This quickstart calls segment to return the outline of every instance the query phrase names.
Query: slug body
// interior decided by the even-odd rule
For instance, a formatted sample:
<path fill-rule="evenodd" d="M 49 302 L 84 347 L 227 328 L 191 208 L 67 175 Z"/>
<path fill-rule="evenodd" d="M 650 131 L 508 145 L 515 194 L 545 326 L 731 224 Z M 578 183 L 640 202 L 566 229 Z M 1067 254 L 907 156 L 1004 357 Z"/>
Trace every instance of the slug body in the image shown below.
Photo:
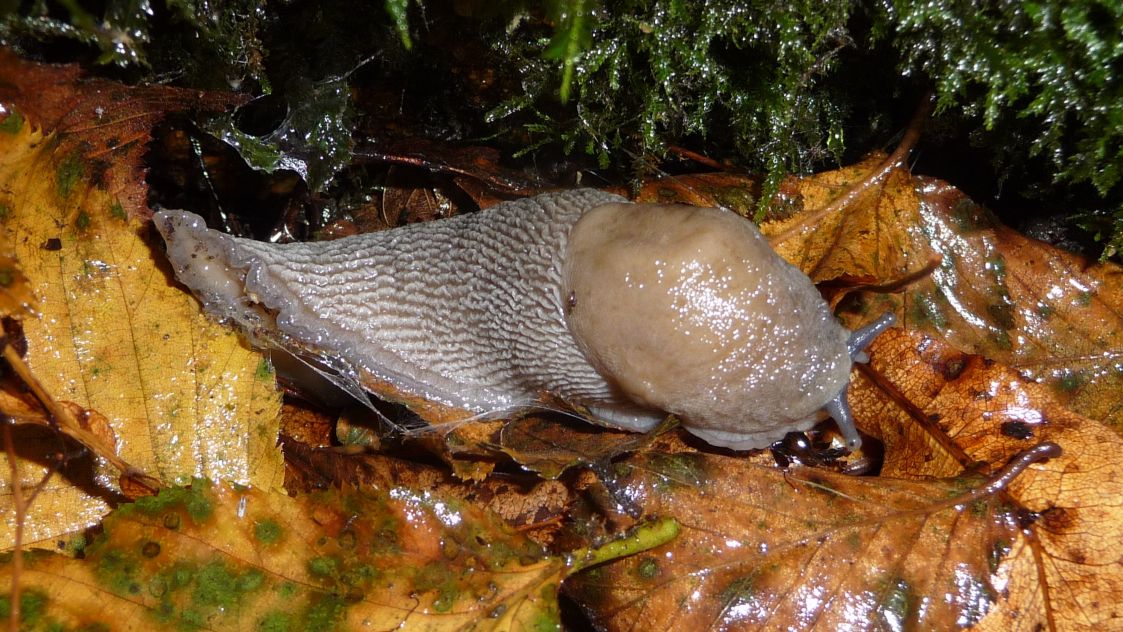
<path fill-rule="evenodd" d="M 712 444 L 741 450 L 765 447 L 792 431 L 806 429 L 830 412 L 853 448 L 859 444 L 844 394 L 852 361 L 864 358 L 861 348 L 892 321 L 888 318 L 853 335 L 837 322 L 809 279 L 774 253 L 752 223 L 721 209 L 633 204 L 618 196 L 589 189 L 540 195 L 449 219 L 325 242 L 278 245 L 237 238 L 207 229 L 199 216 L 179 210 L 154 215 L 178 278 L 194 292 L 211 314 L 239 325 L 253 341 L 272 343 L 313 356 L 350 380 L 387 384 L 399 393 L 477 415 L 507 412 L 561 400 L 607 425 L 638 431 L 651 430 L 670 412 L 679 417 L 686 429 Z"/>

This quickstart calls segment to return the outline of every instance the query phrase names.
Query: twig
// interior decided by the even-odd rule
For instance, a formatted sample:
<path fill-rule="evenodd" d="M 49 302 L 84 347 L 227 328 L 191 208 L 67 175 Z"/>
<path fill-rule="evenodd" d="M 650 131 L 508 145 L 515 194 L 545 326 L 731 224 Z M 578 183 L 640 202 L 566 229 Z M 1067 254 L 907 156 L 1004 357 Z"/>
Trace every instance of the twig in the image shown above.
<path fill-rule="evenodd" d="M 10 598 L 11 602 L 8 629 L 13 630 L 19 630 L 21 593 L 21 586 L 20 579 L 23 568 L 22 540 L 26 511 L 21 481 L 19 475 L 14 440 L 11 429 L 13 424 L 11 419 L 6 418 L 2 421 L 5 448 L 10 467 L 10 479 L 15 517 L 14 549 L 13 553 Z"/>
<path fill-rule="evenodd" d="M 898 147 L 866 177 L 853 185 L 843 194 L 821 209 L 810 214 L 785 231 L 769 237 L 770 244 L 773 248 L 819 223 L 824 217 L 850 206 L 862 195 L 873 187 L 878 185 L 896 168 L 904 162 L 919 139 L 925 122 L 934 104 L 933 94 L 927 94 L 914 114 Z"/>
<path fill-rule="evenodd" d="M 77 441 L 118 469 L 124 476 L 134 480 L 141 486 L 153 493 L 158 492 L 161 486 L 159 480 L 146 474 L 119 457 L 113 447 L 108 445 L 101 437 L 82 427 L 69 408 L 61 404 L 51 396 L 41 384 L 13 347 L 5 341 L 3 348 L 2 357 L 47 410 L 61 432 Z"/>

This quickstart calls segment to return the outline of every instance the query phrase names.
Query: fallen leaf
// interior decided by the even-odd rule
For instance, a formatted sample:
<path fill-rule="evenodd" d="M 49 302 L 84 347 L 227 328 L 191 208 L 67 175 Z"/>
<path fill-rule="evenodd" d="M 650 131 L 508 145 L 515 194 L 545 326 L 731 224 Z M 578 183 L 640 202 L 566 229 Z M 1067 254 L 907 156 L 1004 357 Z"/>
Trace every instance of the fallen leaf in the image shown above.
<path fill-rule="evenodd" d="M 175 284 L 147 225 L 142 156 L 152 126 L 168 112 L 194 108 L 213 109 L 228 106 L 233 98 L 165 87 L 133 88 L 109 81 L 82 79 L 74 67 L 35 65 L 0 50 L 0 208 L 0 250 L 14 252 L 38 298 L 41 317 L 24 319 L 28 365 L 53 397 L 74 402 L 83 409 L 104 416 L 117 439 L 119 457 L 170 484 L 199 476 L 242 482 L 268 489 L 281 483 L 281 455 L 275 444 L 279 398 L 270 367 L 231 331 L 202 317 L 197 302 Z M 114 498 L 118 473 L 101 466 L 93 478 L 94 485 L 76 485 L 57 478 L 38 495 L 24 523 L 24 543 L 40 542 L 96 523 Z M 59 462 L 20 459 L 18 481 L 5 480 L 0 495 L 6 529 L 0 529 L 0 550 L 12 547 L 14 528 L 10 484 L 35 485 Z"/>
<path fill-rule="evenodd" d="M 1064 455 L 1015 479 L 1008 492 L 1026 512 L 1021 519 L 1030 523 L 1014 542 L 996 574 L 1006 584 L 1004 601 L 984 623 L 997 629 L 1035 629 L 1034 625 L 1062 624 L 1065 629 L 1102 629 L 1123 622 L 1123 609 L 1114 607 L 1123 591 L 1123 554 L 1118 547 L 1123 538 L 1123 466 L 1119 459 L 1123 442 L 1114 430 L 1067 410 L 1054 396 L 1050 387 L 1023 379 L 1012 369 L 976 356 L 967 356 L 923 333 L 890 330 L 871 347 L 872 366 L 915 407 L 964 456 L 958 459 L 879 388 L 862 379 L 851 388 L 851 403 L 864 428 L 886 445 L 882 476 L 904 477 L 947 476 L 960 472 L 965 462 L 988 464 L 1002 463 L 1019 451 L 1039 441 L 1051 441 L 1063 447 Z"/>
<path fill-rule="evenodd" d="M 637 530 L 627 539 L 561 556 L 548 555 L 535 543 L 505 527 L 495 516 L 452 499 L 399 487 L 377 492 L 324 492 L 293 499 L 285 495 L 197 481 L 189 488 L 174 488 L 122 507 L 104 519 L 103 533 L 85 548 L 81 560 L 43 552 L 28 557 L 21 575 L 23 622 L 29 628 L 101 626 L 119 631 L 177 627 L 238 630 L 309 629 L 475 629 L 498 630 L 552 629 L 559 626 L 556 592 L 563 578 L 589 565 L 662 544 L 676 535 L 673 520 L 653 523 Z M 0 612 L 11 608 L 10 595 L 0 596 Z M 0 567 L 5 584 L 10 578 L 10 563 Z"/>
<path fill-rule="evenodd" d="M 990 212 L 947 183 L 894 170 L 885 182 L 862 195 L 853 205 L 776 246 L 779 253 L 818 282 L 857 277 L 875 283 L 891 283 L 923 269 L 928 262 L 940 262 L 933 274 L 898 293 L 861 293 L 843 304 L 846 323 L 854 328 L 889 310 L 897 313 L 902 326 L 935 332 L 964 352 L 980 354 L 1018 370 L 1025 377 L 1050 384 L 1073 411 L 1123 430 L 1123 268 L 1115 264 L 1094 262 L 1025 237 L 1000 224 Z M 820 208 L 864 177 L 881 159 L 876 155 L 863 163 L 789 183 L 784 192 L 801 208 Z M 767 235 L 777 235 L 800 223 L 800 214 L 787 219 L 765 222 L 761 230 Z"/>
<path fill-rule="evenodd" d="M 949 629 L 972 625 L 984 617 L 1001 594 L 991 581 L 992 570 L 1016 535 L 1001 501 L 992 497 L 962 508 L 945 504 L 979 479 L 919 481 L 860 478 L 803 467 L 787 472 L 719 455 L 649 453 L 621 462 L 614 485 L 643 508 L 643 515 L 674 515 L 683 530 L 679 538 L 655 550 L 598 567 L 567 581 L 567 590 L 606 630 L 753 629 Z"/>

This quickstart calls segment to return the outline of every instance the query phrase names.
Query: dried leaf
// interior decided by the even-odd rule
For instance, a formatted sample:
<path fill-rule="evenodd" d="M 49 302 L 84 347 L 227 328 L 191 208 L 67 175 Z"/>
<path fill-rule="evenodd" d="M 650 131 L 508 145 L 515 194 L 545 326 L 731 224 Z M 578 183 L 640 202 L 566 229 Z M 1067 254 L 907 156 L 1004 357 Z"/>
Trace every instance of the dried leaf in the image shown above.
<path fill-rule="evenodd" d="M 923 269 L 928 262 L 940 261 L 933 275 L 898 294 L 865 293 L 846 302 L 848 324 L 855 326 L 887 311 L 896 311 L 903 326 L 935 332 L 964 352 L 981 354 L 1019 370 L 1024 377 L 1044 381 L 1063 393 L 1066 404 L 1080 414 L 1123 429 L 1123 268 L 1113 264 L 1095 263 L 1020 235 L 998 223 L 989 212 L 949 184 L 895 170 L 880 187 L 871 189 L 849 208 L 823 220 L 797 237 L 776 245 L 779 252 L 818 282 L 857 277 L 875 283 L 890 283 Z M 785 192 L 801 208 L 820 208 L 867 174 L 881 159 L 876 156 L 860 164 L 787 184 Z M 774 236 L 800 222 L 799 215 L 762 225 L 763 232 Z"/>

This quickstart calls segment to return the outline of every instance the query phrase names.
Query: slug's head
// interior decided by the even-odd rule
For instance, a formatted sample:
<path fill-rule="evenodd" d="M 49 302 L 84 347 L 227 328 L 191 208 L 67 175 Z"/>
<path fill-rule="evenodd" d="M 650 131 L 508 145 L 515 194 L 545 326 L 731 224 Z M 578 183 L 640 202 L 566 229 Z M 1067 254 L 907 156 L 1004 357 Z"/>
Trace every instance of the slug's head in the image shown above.
<path fill-rule="evenodd" d="M 844 400 L 851 365 L 850 332 L 839 324 L 808 277 L 776 255 L 753 224 L 732 213 L 716 209 L 636 204 L 609 204 L 587 211 L 570 232 L 564 271 L 568 326 L 590 362 L 632 402 L 678 415 L 686 429 L 714 445 L 743 449 L 763 448 L 792 431 L 805 430 L 831 411 L 853 448 L 860 443 Z"/>

